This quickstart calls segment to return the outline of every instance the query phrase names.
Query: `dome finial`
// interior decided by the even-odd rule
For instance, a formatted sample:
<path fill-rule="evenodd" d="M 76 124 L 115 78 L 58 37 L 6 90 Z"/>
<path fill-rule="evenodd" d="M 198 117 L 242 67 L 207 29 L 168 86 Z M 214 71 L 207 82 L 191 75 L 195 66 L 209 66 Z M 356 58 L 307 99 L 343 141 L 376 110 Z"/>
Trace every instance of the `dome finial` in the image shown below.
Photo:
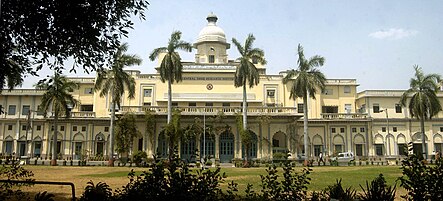
<path fill-rule="evenodd" d="M 214 24 L 215 26 L 215 22 L 216 23 L 218 19 L 216 15 L 212 12 L 207 16 L 206 20 L 207 18 L 208 24 Z"/>

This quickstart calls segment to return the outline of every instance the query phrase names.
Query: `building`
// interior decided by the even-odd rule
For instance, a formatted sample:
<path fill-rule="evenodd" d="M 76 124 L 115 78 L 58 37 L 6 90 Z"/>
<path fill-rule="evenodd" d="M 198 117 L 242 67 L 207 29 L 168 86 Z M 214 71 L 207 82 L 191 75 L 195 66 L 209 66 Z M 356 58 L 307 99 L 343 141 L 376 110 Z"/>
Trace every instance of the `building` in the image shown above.
<path fill-rule="evenodd" d="M 398 104 L 403 91 L 393 90 L 375 90 L 357 91 L 358 82 L 354 79 L 328 79 L 325 91 L 316 95 L 317 99 L 308 99 L 309 117 L 309 148 L 307 155 L 316 156 L 321 152 L 331 155 L 338 152 L 352 151 L 359 157 L 381 156 L 386 157 L 397 157 L 404 154 L 404 148 L 408 142 L 413 142 L 415 151 L 421 151 L 420 123 L 410 116 L 407 109 Z M 242 88 L 234 88 L 234 76 L 237 62 L 228 58 L 227 51 L 230 47 L 223 30 L 216 25 L 217 17 L 211 13 L 207 18 L 208 23 L 200 32 L 194 46 L 196 50 L 195 62 L 183 62 L 183 82 L 173 85 L 172 106 L 182 111 L 182 125 L 192 124 L 196 116 L 208 124 L 216 124 L 210 119 L 221 112 L 226 116 L 223 123 L 229 125 L 231 129 L 214 135 L 202 136 L 179 145 L 181 158 L 190 158 L 195 149 L 205 150 L 205 155 L 210 155 L 222 162 L 228 162 L 236 158 L 243 158 L 245 153 L 236 126 L 236 113 L 241 112 L 242 98 Z M 260 159 L 269 159 L 273 157 L 273 153 L 290 151 L 292 159 L 300 158 L 304 152 L 303 139 L 303 103 L 301 99 L 293 100 L 289 98 L 289 87 L 282 82 L 285 72 L 275 75 L 267 75 L 265 66 L 257 64 L 260 74 L 260 84 L 248 90 L 248 125 L 255 135 L 256 140 L 250 148 L 250 157 Z M 37 109 L 44 91 L 32 89 L 16 89 L 11 91 L 4 90 L 0 97 L 0 104 L 5 111 L 0 117 L 0 149 L 3 154 L 27 155 L 33 157 L 49 158 L 53 144 L 52 117 L 44 118 Z M 109 97 L 100 97 L 94 90 L 94 77 L 88 78 L 70 78 L 80 84 L 80 88 L 72 92 L 81 103 L 78 107 L 72 109 L 71 118 L 59 120 L 57 150 L 62 158 L 80 159 L 82 154 L 93 156 L 106 156 L 108 152 L 110 115 Z M 166 122 L 167 102 L 167 84 L 160 81 L 159 74 L 142 74 L 138 71 L 128 71 L 136 80 L 136 99 L 123 99 L 118 114 L 132 112 L 138 116 L 137 125 L 143 136 L 134 141 L 133 150 L 145 150 L 151 157 L 154 153 L 167 154 L 167 142 L 160 133 Z M 425 123 L 426 131 L 426 142 L 428 153 L 442 149 L 443 121 L 443 114 L 441 111 L 437 116 Z M 154 113 L 156 120 L 154 137 L 148 136 L 143 116 L 147 110 Z M 443 92 L 438 95 L 443 104 Z M 31 129 L 27 129 L 27 125 L 31 125 Z"/>

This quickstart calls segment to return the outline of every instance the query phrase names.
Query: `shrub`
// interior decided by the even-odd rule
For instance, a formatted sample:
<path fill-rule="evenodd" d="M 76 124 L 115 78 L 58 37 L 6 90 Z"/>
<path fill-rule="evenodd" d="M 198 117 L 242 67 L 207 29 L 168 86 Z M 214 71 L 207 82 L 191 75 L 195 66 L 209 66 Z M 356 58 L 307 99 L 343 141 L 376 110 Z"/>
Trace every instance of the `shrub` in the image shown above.
<path fill-rule="evenodd" d="M 346 189 L 343 188 L 341 182 L 342 181 L 341 179 L 336 181 L 336 184 L 328 186 L 326 189 L 326 194 L 332 199 L 337 199 L 341 201 L 353 201 L 356 197 L 356 191 L 350 187 Z"/>
<path fill-rule="evenodd" d="M 43 191 L 45 192 L 40 192 L 35 195 L 34 200 L 37 201 L 54 201 L 53 197 L 55 197 L 54 194 L 48 193 L 46 192 L 48 191 Z"/>
<path fill-rule="evenodd" d="M 373 180 L 370 184 L 366 180 L 366 189 L 361 186 L 360 184 L 361 190 L 362 188 L 363 193 L 360 194 L 360 200 L 365 201 L 381 201 L 379 200 L 388 201 L 395 201 L 396 186 L 392 187 L 386 185 L 386 181 L 381 173 L 378 177 Z"/>
<path fill-rule="evenodd" d="M 0 169 L 0 179 L 7 180 L 16 180 L 33 181 L 32 177 L 35 175 L 30 171 L 25 169 L 21 166 L 17 164 L 13 163 L 12 165 L 4 165 L 4 163 Z M 25 199 L 25 195 L 20 189 L 21 186 L 30 186 L 30 184 L 17 184 L 9 182 L 3 182 L 1 183 L 0 184 L 0 200 L 8 200 L 12 199 L 19 200 L 23 200 Z M 14 189 L 12 188 L 16 187 L 19 189 Z"/>
<path fill-rule="evenodd" d="M 137 167 L 139 167 L 141 164 L 144 158 L 145 159 L 147 158 L 147 156 L 146 152 L 142 151 L 136 151 L 133 155 L 133 160 Z"/>
<path fill-rule="evenodd" d="M 427 165 L 424 161 L 422 156 L 413 154 L 407 154 L 405 159 L 402 162 L 402 170 L 403 176 L 399 178 L 401 186 L 405 188 L 409 193 L 403 197 L 410 200 L 443 200 L 443 168 L 442 159 L 435 160 L 435 165 Z M 412 151 L 412 145 L 410 145 L 410 151 Z"/>
<path fill-rule="evenodd" d="M 92 181 L 89 181 L 87 184 L 86 188 L 85 186 L 85 191 L 80 198 L 80 201 L 107 201 L 112 199 L 112 190 L 107 183 L 98 182 L 96 186 Z"/>

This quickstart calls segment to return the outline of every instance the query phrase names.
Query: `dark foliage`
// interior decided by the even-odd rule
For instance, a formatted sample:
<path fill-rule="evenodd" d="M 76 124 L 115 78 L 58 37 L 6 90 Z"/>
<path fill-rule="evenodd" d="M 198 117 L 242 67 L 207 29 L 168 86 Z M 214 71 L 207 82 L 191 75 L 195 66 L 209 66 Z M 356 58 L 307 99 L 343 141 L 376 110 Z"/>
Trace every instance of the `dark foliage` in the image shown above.
<path fill-rule="evenodd" d="M 27 170 L 20 166 L 15 163 L 11 164 L 13 165 L 3 165 L 0 169 L 0 179 L 7 180 L 23 180 L 30 181 L 34 180 L 31 178 L 35 175 L 32 172 Z M 5 183 L 0 183 L 0 200 L 7 200 L 11 199 L 20 200 L 25 200 L 26 196 L 20 189 L 21 186 L 30 185 L 28 184 L 16 184 L 8 182 L 3 182 Z"/>
<path fill-rule="evenodd" d="M 360 185 L 361 188 L 363 192 L 360 196 L 360 200 L 365 201 L 381 201 L 379 200 L 388 201 L 395 201 L 396 186 L 392 187 L 386 185 L 386 181 L 382 174 L 381 174 L 370 183 L 366 180 L 366 189 L 362 186 Z"/>
<path fill-rule="evenodd" d="M 0 43 L 1 47 L 0 56 L 0 91 L 6 85 L 10 89 L 21 84 L 26 74 L 36 75 L 38 70 L 45 66 L 60 70 L 67 59 L 71 58 L 75 61 L 70 71 L 76 71 L 76 67 L 81 67 L 87 72 L 100 69 L 109 64 L 115 51 L 119 47 L 121 38 L 128 36 L 128 30 L 133 29 L 132 15 L 136 15 L 145 20 L 144 12 L 149 4 L 146 0 L 111 0 L 89 1 L 85 0 L 71 1 L 36 0 L 31 1 L 23 0 L 1 1 L 0 26 Z"/>
<path fill-rule="evenodd" d="M 40 192 L 35 195 L 34 200 L 37 201 L 54 201 L 53 197 L 55 197 L 54 194 L 48 193 L 46 192 L 48 191 L 43 191 L 45 192 Z"/>
<path fill-rule="evenodd" d="M 341 183 L 342 180 L 341 179 L 336 181 L 336 184 L 328 186 L 326 189 L 326 194 L 332 199 L 337 199 L 341 201 L 352 201 L 357 198 L 356 194 L 356 191 L 350 187 L 346 189 L 344 189 Z"/>
<path fill-rule="evenodd" d="M 107 201 L 112 200 L 112 190 L 109 186 L 109 185 L 105 183 L 99 182 L 95 185 L 94 184 L 91 180 L 87 183 L 87 187 L 86 185 L 85 190 L 80 198 L 80 201 Z"/>
<path fill-rule="evenodd" d="M 409 192 L 404 198 L 410 200 L 414 200 L 418 201 L 423 200 L 443 200 L 443 171 L 442 160 L 441 158 L 435 161 L 435 165 L 428 165 L 421 155 L 407 154 L 407 158 L 402 161 L 402 170 L 403 176 L 399 178 L 401 184 L 399 184 Z M 410 144 L 410 150 L 412 153 L 412 144 Z"/>

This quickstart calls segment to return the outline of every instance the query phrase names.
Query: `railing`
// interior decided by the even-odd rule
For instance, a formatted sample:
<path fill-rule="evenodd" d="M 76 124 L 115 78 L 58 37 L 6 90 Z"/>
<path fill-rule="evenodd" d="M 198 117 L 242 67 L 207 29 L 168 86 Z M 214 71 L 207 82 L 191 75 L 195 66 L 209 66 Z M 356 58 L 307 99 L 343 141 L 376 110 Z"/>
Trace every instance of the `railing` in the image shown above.
<path fill-rule="evenodd" d="M 197 107 L 199 106 L 194 107 L 172 107 L 180 110 L 182 115 L 199 115 L 203 114 L 214 115 L 219 114 L 217 113 L 222 112 L 226 115 L 232 115 L 242 111 L 242 107 L 215 107 L 217 106 L 209 107 L 211 106 L 203 107 Z M 274 116 L 283 115 L 300 116 L 303 114 L 297 113 L 295 107 L 269 107 L 263 106 L 261 107 L 248 107 L 247 111 L 249 115 L 255 115 L 268 114 Z M 122 106 L 120 112 L 143 113 L 148 110 L 157 114 L 167 114 L 167 106 Z"/>
<path fill-rule="evenodd" d="M 95 112 L 87 111 L 82 111 L 78 112 L 71 112 L 71 118 L 95 118 Z"/>
<path fill-rule="evenodd" d="M 364 119 L 368 118 L 368 115 L 364 113 L 322 113 L 321 116 L 324 119 Z"/>

